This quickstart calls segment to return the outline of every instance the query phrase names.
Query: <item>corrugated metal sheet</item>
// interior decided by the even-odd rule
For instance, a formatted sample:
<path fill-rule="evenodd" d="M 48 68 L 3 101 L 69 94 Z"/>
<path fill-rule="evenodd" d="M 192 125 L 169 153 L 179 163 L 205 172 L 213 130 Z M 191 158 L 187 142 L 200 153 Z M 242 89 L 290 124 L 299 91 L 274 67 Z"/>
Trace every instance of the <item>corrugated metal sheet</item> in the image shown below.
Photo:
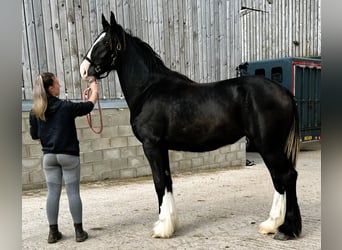
<path fill-rule="evenodd" d="M 241 6 L 243 10 L 241 11 L 242 45 L 242 61 L 251 61 L 277 58 L 293 56 L 302 57 L 312 57 L 321 56 L 321 0 L 242 0 Z"/>
<path fill-rule="evenodd" d="M 35 77 L 39 72 L 50 71 L 56 74 L 64 88 L 61 88 L 61 98 L 77 99 L 81 99 L 81 90 L 86 87 L 87 83 L 81 81 L 79 74 L 79 65 L 86 51 L 102 29 L 101 14 L 104 13 L 108 20 L 111 11 L 115 12 L 117 20 L 125 29 L 129 29 L 132 34 L 139 37 L 151 45 L 171 69 L 176 70 L 199 82 L 210 82 L 235 76 L 235 68 L 241 61 L 240 13 L 241 1 L 203 0 L 177 0 L 173 1 L 163 0 L 83 0 L 23 0 L 23 7 L 22 11 L 23 23 L 22 27 L 23 37 L 22 47 L 23 81 L 23 99 L 28 100 L 32 99 L 32 88 Z M 101 98 L 106 99 L 121 98 L 122 94 L 116 74 L 111 73 L 107 79 L 101 80 Z"/>

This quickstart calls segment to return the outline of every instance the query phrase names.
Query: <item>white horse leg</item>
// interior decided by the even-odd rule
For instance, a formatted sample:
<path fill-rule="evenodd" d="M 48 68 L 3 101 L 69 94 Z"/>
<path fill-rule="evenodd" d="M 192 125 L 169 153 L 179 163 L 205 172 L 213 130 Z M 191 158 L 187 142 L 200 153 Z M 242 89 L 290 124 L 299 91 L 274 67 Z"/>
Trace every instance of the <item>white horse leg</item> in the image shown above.
<path fill-rule="evenodd" d="M 273 200 L 272 207 L 270 211 L 269 217 L 266 221 L 262 222 L 259 226 L 259 232 L 263 234 L 275 233 L 278 227 L 284 223 L 286 208 L 286 201 L 285 194 L 283 195 L 280 194 L 276 191 L 275 190 Z"/>
<path fill-rule="evenodd" d="M 159 220 L 154 224 L 153 232 L 152 237 L 155 238 L 167 238 L 171 237 L 175 230 L 178 223 L 178 218 L 175 205 L 173 194 L 165 189 L 165 195 L 164 193 L 162 204 L 160 208 Z"/>

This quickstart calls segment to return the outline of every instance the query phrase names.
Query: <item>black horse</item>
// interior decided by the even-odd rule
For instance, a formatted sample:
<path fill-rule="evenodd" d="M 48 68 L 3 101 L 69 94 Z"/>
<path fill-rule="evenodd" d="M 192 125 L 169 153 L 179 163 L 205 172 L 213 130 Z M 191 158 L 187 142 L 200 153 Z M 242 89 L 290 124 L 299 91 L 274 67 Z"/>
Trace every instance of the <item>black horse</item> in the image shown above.
<path fill-rule="evenodd" d="M 114 14 L 111 13 L 110 24 L 102 14 L 103 31 L 93 43 L 81 65 L 80 72 L 83 79 L 90 77 L 100 78 L 105 77 L 111 70 L 116 70 L 130 111 L 130 122 L 135 135 L 141 143 L 151 168 L 159 203 L 159 219 L 154 225 L 153 237 L 171 237 L 177 225 L 177 216 L 172 191 L 172 182 L 169 163 L 168 150 L 177 150 L 197 152 L 209 151 L 234 142 L 245 136 L 252 140 L 263 159 L 271 175 L 275 190 L 273 203 L 268 220 L 260 224 L 260 233 L 275 233 L 275 239 L 286 239 L 298 237 L 301 232 L 301 217 L 296 194 L 297 173 L 295 167 L 300 141 L 297 109 L 293 96 L 288 90 L 271 80 L 255 76 L 246 76 L 211 83 L 201 84 L 194 82 L 187 77 L 166 67 L 159 57 L 147 43 L 129 34 L 116 22 Z"/>

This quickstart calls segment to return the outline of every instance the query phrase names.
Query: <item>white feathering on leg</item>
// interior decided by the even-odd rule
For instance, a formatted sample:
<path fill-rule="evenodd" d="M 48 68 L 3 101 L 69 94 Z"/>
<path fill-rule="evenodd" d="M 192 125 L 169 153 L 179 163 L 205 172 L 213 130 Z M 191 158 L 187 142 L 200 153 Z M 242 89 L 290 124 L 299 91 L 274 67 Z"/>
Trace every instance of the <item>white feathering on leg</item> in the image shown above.
<path fill-rule="evenodd" d="M 276 191 L 275 190 L 273 200 L 272 207 L 270 211 L 269 217 L 266 221 L 262 222 L 259 226 L 259 232 L 263 234 L 275 233 L 278 227 L 284 223 L 286 208 L 286 199 L 285 194 L 283 195 L 280 194 Z"/>
<path fill-rule="evenodd" d="M 157 238 L 168 238 L 172 236 L 175 230 L 178 223 L 178 218 L 176 210 L 175 203 L 172 193 L 165 190 L 165 192 L 160 210 L 159 219 L 154 225 L 152 237 Z"/>

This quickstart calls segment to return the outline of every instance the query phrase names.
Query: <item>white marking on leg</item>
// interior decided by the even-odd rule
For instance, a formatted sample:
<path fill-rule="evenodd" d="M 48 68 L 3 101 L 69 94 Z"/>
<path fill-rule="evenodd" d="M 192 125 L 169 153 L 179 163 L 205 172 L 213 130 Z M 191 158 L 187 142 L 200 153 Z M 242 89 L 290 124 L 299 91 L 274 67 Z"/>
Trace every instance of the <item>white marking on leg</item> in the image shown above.
<path fill-rule="evenodd" d="M 154 224 L 153 232 L 152 237 L 157 238 L 168 238 L 172 236 L 175 230 L 178 223 L 178 216 L 176 211 L 175 202 L 172 193 L 165 190 L 165 195 L 164 193 L 162 204 L 160 208 L 159 220 Z"/>
<path fill-rule="evenodd" d="M 275 233 L 278 227 L 284 223 L 286 208 L 286 201 L 285 192 L 283 196 L 276 191 L 275 190 L 273 200 L 272 207 L 270 211 L 269 217 L 266 221 L 262 222 L 259 226 L 259 232 L 263 234 Z"/>

